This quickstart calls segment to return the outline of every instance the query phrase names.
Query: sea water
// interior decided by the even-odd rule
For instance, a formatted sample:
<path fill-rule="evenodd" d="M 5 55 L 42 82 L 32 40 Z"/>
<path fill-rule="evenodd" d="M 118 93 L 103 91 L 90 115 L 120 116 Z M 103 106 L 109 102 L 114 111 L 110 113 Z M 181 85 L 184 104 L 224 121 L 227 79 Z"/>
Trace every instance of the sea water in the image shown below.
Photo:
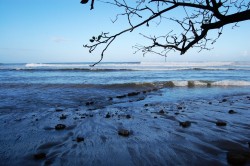
<path fill-rule="evenodd" d="M 229 95 L 241 95 L 250 94 L 250 62 L 162 62 L 158 63 L 146 62 L 117 62 L 115 63 L 100 63 L 94 67 L 90 67 L 91 63 L 44 63 L 0 64 L 0 111 L 33 111 L 42 108 L 48 108 L 60 106 L 69 107 L 75 107 L 85 105 L 87 101 L 92 101 L 96 102 L 98 106 L 103 107 L 107 105 L 117 103 L 115 99 L 119 96 L 123 96 L 133 92 L 140 92 L 139 96 L 131 98 L 125 98 L 121 100 L 124 102 L 136 102 L 142 100 L 163 100 L 166 102 L 172 102 L 189 99 L 194 100 L 198 98 L 214 98 L 218 96 Z"/>

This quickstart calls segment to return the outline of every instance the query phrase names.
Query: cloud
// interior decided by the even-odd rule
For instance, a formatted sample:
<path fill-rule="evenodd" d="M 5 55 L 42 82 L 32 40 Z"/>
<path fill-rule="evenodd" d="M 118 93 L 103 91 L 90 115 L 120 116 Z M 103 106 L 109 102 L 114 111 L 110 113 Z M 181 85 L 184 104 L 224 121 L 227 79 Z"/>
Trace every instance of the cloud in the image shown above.
<path fill-rule="evenodd" d="M 55 36 L 51 37 L 51 39 L 53 42 L 60 43 L 64 42 L 69 41 L 69 40 L 63 37 L 58 36 Z"/>

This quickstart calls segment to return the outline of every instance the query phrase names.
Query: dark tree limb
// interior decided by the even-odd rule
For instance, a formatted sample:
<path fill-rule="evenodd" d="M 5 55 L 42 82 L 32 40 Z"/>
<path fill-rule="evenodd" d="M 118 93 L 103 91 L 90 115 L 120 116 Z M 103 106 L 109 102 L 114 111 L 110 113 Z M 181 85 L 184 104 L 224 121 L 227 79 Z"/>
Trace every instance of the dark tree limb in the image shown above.
<path fill-rule="evenodd" d="M 167 35 L 163 35 L 158 37 L 152 37 L 144 35 L 142 36 L 152 41 L 152 44 L 148 46 L 138 45 L 135 46 L 136 52 L 142 51 L 143 55 L 150 53 L 154 53 L 159 55 L 166 56 L 171 51 L 178 51 L 181 55 L 187 52 L 191 48 L 195 47 L 201 50 L 210 50 L 208 44 L 214 44 L 221 35 L 224 26 L 233 23 L 237 25 L 238 22 L 250 20 L 250 0 L 197 0 L 140 0 L 136 1 L 120 0 L 111 0 L 105 3 L 113 5 L 124 10 L 124 12 L 117 14 L 115 21 L 120 17 L 125 16 L 128 22 L 129 27 L 113 35 L 109 35 L 108 33 L 103 33 L 97 37 L 92 37 L 89 44 L 83 47 L 88 48 L 90 53 L 96 49 L 101 45 L 105 45 L 101 53 L 101 59 L 91 66 L 96 65 L 102 61 L 105 52 L 115 39 L 119 36 L 125 33 L 130 32 L 143 26 L 144 25 L 149 26 L 149 23 L 159 19 L 159 25 L 164 20 L 170 20 L 177 24 L 182 28 L 182 32 L 178 34 L 170 32 L 166 32 Z M 167 19 L 168 13 L 177 9 L 183 9 L 185 14 L 182 19 L 171 18 Z M 208 38 L 208 31 L 218 29 L 218 37 L 215 39 Z M 94 9 L 94 0 L 91 0 L 91 9 Z M 81 0 L 85 2 L 89 0 Z"/>

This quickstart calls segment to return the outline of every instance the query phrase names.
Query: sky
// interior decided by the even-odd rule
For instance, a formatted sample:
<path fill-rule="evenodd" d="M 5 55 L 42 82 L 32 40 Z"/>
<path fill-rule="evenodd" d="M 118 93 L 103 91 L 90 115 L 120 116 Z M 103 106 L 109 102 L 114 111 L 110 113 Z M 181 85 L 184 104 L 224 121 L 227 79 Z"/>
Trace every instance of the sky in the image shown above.
<path fill-rule="evenodd" d="M 90 10 L 90 4 L 84 5 L 80 4 L 80 0 L 27 0 L 23 1 L 17 0 L 0 0 L 0 63 L 26 63 L 71 62 L 94 62 L 99 60 L 100 56 L 100 51 L 94 52 L 90 54 L 86 48 L 83 48 L 83 45 L 89 43 L 89 39 L 94 35 L 98 35 L 102 32 L 108 32 L 113 33 L 118 32 L 129 26 L 124 18 L 119 19 L 115 24 L 110 21 L 114 19 L 116 14 L 119 13 L 119 9 L 97 1 L 94 10 Z M 219 40 L 212 46 L 215 48 L 210 51 L 203 51 L 198 53 L 195 49 L 189 50 L 186 54 L 182 55 L 175 53 L 170 53 L 166 59 L 167 61 L 250 61 L 250 46 L 249 42 L 250 36 L 250 21 L 246 21 L 238 24 L 240 27 L 232 29 L 231 25 L 224 28 L 223 34 Z M 114 41 L 107 51 L 103 60 L 105 62 L 124 62 L 147 61 L 164 61 L 165 58 L 158 55 L 147 55 L 143 57 L 142 53 L 134 54 L 135 50 L 131 47 L 138 43 L 143 44 L 148 42 L 138 33 L 166 33 L 165 26 L 171 29 L 176 29 L 171 25 L 166 24 L 160 27 L 151 23 L 150 28 L 143 27 L 132 32 L 121 36 Z"/>

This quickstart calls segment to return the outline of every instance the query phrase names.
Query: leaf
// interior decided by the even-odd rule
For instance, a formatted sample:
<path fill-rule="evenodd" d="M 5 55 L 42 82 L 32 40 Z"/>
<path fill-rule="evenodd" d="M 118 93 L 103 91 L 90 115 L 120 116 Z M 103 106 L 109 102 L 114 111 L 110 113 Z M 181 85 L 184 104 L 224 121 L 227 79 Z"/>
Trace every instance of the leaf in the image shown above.
<path fill-rule="evenodd" d="M 100 40 L 102 36 L 100 35 L 99 35 L 97 40 L 99 41 Z"/>
<path fill-rule="evenodd" d="M 81 0 L 81 2 L 79 3 L 85 4 L 89 1 L 87 0 Z"/>

